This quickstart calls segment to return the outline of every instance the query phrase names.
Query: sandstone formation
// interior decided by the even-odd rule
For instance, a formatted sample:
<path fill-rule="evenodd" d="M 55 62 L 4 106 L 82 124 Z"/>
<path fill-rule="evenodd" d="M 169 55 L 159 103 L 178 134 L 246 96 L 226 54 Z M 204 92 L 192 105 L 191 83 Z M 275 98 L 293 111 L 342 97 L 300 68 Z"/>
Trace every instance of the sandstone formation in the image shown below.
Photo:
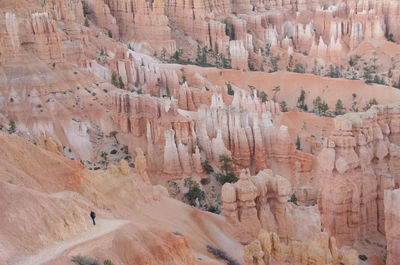
<path fill-rule="evenodd" d="M 206 160 L 218 164 L 220 155 L 231 156 L 238 168 L 250 168 L 252 172 L 257 172 L 270 166 L 277 172 L 290 179 L 291 183 L 299 187 L 307 184 L 311 175 L 312 156 L 296 149 L 291 141 L 285 126 L 275 127 L 272 122 L 279 123 L 280 110 L 276 103 L 269 101 L 262 104 L 256 95 L 249 94 L 241 90 L 237 90 L 232 102 L 234 108 L 226 106 L 220 94 L 214 94 L 211 98 L 211 106 L 201 105 L 196 111 L 184 111 L 179 109 L 175 99 L 166 98 L 155 100 L 147 96 L 115 93 L 113 97 L 114 119 L 121 127 L 122 131 L 141 137 L 145 134 L 150 135 L 149 143 L 164 154 L 163 172 L 176 177 L 202 171 L 200 167 L 201 161 L 200 157 L 196 152 L 196 148 L 201 147 Z M 158 160 L 158 168 L 162 164 Z M 151 147 L 148 151 L 154 152 Z M 166 130 L 171 130 L 167 134 Z"/>
<path fill-rule="evenodd" d="M 397 156 L 398 142 L 396 137 L 398 129 L 397 122 L 399 110 L 398 104 L 386 106 L 374 106 L 368 112 L 349 114 L 335 118 L 335 130 L 328 140 L 325 147 L 318 156 L 318 162 L 320 170 L 321 191 L 319 197 L 319 207 L 321 214 L 322 224 L 325 230 L 337 238 L 339 244 L 350 244 L 359 238 L 375 231 L 385 233 L 384 190 L 390 190 L 399 186 L 396 166 L 392 163 Z"/>
<path fill-rule="evenodd" d="M 155 1 L 151 2 L 143 0 L 132 0 L 128 1 L 112 0 L 89 0 L 87 4 L 89 10 L 92 14 L 93 18 L 97 25 L 112 32 L 112 36 L 121 38 L 135 46 L 144 41 L 160 54 L 164 48 L 168 55 L 172 55 L 176 49 L 175 41 L 171 37 L 171 30 L 168 25 L 168 20 L 165 14 L 164 1 Z"/>
<path fill-rule="evenodd" d="M 385 223 L 385 227 L 387 243 L 387 257 L 386 264 L 390 265 L 397 264 L 400 250 L 400 243 L 399 220 L 400 222 L 399 213 L 399 204 L 398 202 L 400 198 L 399 195 L 400 194 L 399 189 L 394 190 L 386 190 L 384 193 L 384 207 Z"/>
<path fill-rule="evenodd" d="M 304 238 L 314 239 L 320 230 L 320 223 L 318 211 L 315 205 L 311 207 L 300 206 L 296 206 L 288 201 L 292 191 L 291 186 L 288 180 L 278 175 L 273 175 L 272 170 L 264 170 L 260 172 L 255 176 L 250 176 L 248 171 L 243 170 L 240 176 L 239 181 L 233 184 L 225 183 L 222 189 L 223 213 L 226 218 L 227 225 L 234 235 L 239 239 L 242 244 L 247 244 L 256 239 L 261 228 L 274 232 L 285 242 L 296 240 L 301 240 Z M 302 224 L 301 229 L 299 229 L 299 224 Z"/>
<path fill-rule="evenodd" d="M 273 232 L 271 233 L 263 229 L 262 229 L 259 234 L 257 239 L 246 246 L 244 252 L 244 260 L 246 265 L 268 265 L 275 261 L 280 263 L 284 262 L 288 264 L 302 264 L 306 265 L 310 264 L 319 264 L 323 265 L 338 264 L 343 261 L 346 264 L 355 265 L 359 264 L 357 252 L 354 250 L 342 250 L 337 247 L 335 237 L 329 237 L 328 233 L 320 232 L 317 238 L 311 240 L 309 239 L 304 242 L 290 241 L 289 244 L 281 243 L 277 234 Z"/>

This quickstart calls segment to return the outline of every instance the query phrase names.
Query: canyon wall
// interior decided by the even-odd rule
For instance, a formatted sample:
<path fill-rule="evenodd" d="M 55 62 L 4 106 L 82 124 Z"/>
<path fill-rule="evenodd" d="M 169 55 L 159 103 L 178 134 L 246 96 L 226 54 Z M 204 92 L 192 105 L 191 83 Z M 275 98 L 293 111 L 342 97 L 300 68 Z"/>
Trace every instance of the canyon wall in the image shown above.
<path fill-rule="evenodd" d="M 154 150 L 158 150 L 164 154 L 164 162 L 158 160 L 158 166 L 154 167 L 175 178 L 202 171 L 200 167 L 202 161 L 206 160 L 218 166 L 220 155 L 227 155 L 233 158 L 237 173 L 242 168 L 248 168 L 254 173 L 270 167 L 289 179 L 292 184 L 297 187 L 303 186 L 309 183 L 311 175 L 313 156 L 296 149 L 289 136 L 287 126 L 279 126 L 280 109 L 277 103 L 270 101 L 263 103 L 253 94 L 237 89 L 233 98 L 232 106 L 225 106 L 222 94 L 213 94 L 211 98 L 211 104 L 207 106 L 208 97 L 201 103 L 201 97 L 189 97 L 179 94 L 180 101 L 166 97 L 158 99 L 153 97 L 131 94 L 113 93 L 113 118 L 120 126 L 122 131 L 138 137 L 147 137 L 147 152 L 150 157 Z M 194 90 L 181 86 L 186 94 Z M 186 107 L 195 111 L 180 109 L 179 106 Z M 203 91 L 204 95 L 211 92 Z"/>
<path fill-rule="evenodd" d="M 323 265 L 338 264 L 355 265 L 359 264 L 357 252 L 353 249 L 345 248 L 340 249 L 338 248 L 334 237 L 329 237 L 328 233 L 320 232 L 315 239 L 309 239 L 304 242 L 290 241 L 289 244 L 281 243 L 279 238 L 275 232 L 270 233 L 263 229 L 258 233 L 258 238 L 246 246 L 244 252 L 244 260 L 246 265 L 263 265 L 276 264 L 272 262 L 275 262 L 291 264 L 300 264 L 309 265 L 316 264 Z"/>
<path fill-rule="evenodd" d="M 286 179 L 278 175 L 274 175 L 271 170 L 266 170 L 260 171 L 256 176 L 250 176 L 248 170 L 242 170 L 239 181 L 233 184 L 229 183 L 225 183 L 222 188 L 223 214 L 226 218 L 226 223 L 228 228 L 235 237 L 243 244 L 247 244 L 257 238 L 261 228 L 276 233 L 281 240 L 285 242 L 294 241 L 301 241 L 305 238 L 314 239 L 321 230 L 319 214 L 316 206 L 298 206 L 288 201 L 292 191 L 291 183 Z"/>
<path fill-rule="evenodd" d="M 335 118 L 335 128 L 318 157 L 318 164 L 321 190 L 318 203 L 321 214 L 322 225 L 325 231 L 336 237 L 339 244 L 351 244 L 358 238 L 377 231 L 385 234 L 384 191 L 393 189 L 399 186 L 399 178 L 396 160 L 398 159 L 399 144 L 398 140 L 400 105 L 389 105 L 387 106 L 375 106 L 366 112 L 348 114 Z"/>
<path fill-rule="evenodd" d="M 398 263 L 398 258 L 400 254 L 400 219 L 399 213 L 400 213 L 399 205 L 400 197 L 400 189 L 394 190 L 386 190 L 384 194 L 384 203 L 385 225 L 387 245 L 387 256 L 386 265 L 394 265 Z"/>

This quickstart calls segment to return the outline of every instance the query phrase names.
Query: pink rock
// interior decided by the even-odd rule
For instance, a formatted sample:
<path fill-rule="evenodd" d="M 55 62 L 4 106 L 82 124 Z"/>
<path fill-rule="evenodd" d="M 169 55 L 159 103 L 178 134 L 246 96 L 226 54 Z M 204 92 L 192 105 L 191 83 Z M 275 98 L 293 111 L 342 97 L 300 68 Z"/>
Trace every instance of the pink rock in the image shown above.
<path fill-rule="evenodd" d="M 394 190 L 386 190 L 384 193 L 384 207 L 385 221 L 385 225 L 387 244 L 387 257 L 386 264 L 390 265 L 394 265 L 398 263 L 398 258 L 400 255 L 400 225 L 399 227 L 400 219 L 400 189 Z"/>

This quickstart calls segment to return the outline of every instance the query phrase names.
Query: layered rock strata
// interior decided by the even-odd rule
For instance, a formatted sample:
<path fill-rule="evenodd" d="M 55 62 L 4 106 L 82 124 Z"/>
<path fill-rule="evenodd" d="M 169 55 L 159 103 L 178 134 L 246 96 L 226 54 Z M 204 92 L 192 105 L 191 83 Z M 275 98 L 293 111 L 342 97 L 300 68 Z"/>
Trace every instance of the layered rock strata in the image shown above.
<path fill-rule="evenodd" d="M 298 206 L 287 201 L 291 194 L 291 186 L 288 180 L 278 175 L 274 175 L 271 170 L 263 170 L 254 176 L 250 176 L 249 171 L 243 170 L 240 176 L 239 181 L 233 184 L 229 183 L 225 183 L 222 188 L 223 214 L 226 218 L 227 227 L 242 244 L 247 244 L 257 238 L 261 228 L 274 232 L 285 242 L 295 240 L 299 241 L 305 238 L 313 239 L 320 232 L 320 222 L 318 210 L 316 206 L 307 207 L 303 206 Z"/>
<path fill-rule="evenodd" d="M 310 265 L 314 264 L 325 265 L 337 264 L 342 263 L 348 265 L 359 265 L 357 252 L 353 249 L 346 248 L 340 249 L 337 246 L 335 238 L 330 236 L 326 233 L 321 232 L 316 239 L 303 241 L 304 242 L 295 241 L 291 241 L 287 244 L 281 243 L 277 234 L 268 232 L 262 229 L 259 234 L 257 239 L 245 247 L 244 254 L 244 261 L 246 265 L 263 265 L 276 264 L 274 262 L 293 264 L 293 263 L 298 264 Z"/>
<path fill-rule="evenodd" d="M 384 190 L 391 190 L 399 185 L 398 178 L 398 172 L 395 160 L 398 158 L 399 142 L 397 138 L 398 132 L 398 122 L 400 110 L 400 105 L 388 105 L 386 106 L 375 106 L 366 112 L 349 114 L 335 118 L 335 130 L 327 141 L 324 148 L 318 156 L 318 163 L 321 190 L 319 197 L 319 206 L 323 228 L 337 239 L 339 244 L 350 244 L 361 237 L 376 231 L 385 233 Z"/>

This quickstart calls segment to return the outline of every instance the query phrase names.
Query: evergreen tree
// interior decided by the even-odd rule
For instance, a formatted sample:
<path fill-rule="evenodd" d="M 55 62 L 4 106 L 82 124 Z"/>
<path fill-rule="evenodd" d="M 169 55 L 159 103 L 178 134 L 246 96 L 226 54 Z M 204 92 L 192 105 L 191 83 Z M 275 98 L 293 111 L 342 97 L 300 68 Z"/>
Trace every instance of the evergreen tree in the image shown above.
<path fill-rule="evenodd" d="M 342 99 L 338 99 L 335 106 L 335 115 L 340 115 L 344 114 L 344 111 L 343 110 L 345 109 L 341 100 Z"/>

